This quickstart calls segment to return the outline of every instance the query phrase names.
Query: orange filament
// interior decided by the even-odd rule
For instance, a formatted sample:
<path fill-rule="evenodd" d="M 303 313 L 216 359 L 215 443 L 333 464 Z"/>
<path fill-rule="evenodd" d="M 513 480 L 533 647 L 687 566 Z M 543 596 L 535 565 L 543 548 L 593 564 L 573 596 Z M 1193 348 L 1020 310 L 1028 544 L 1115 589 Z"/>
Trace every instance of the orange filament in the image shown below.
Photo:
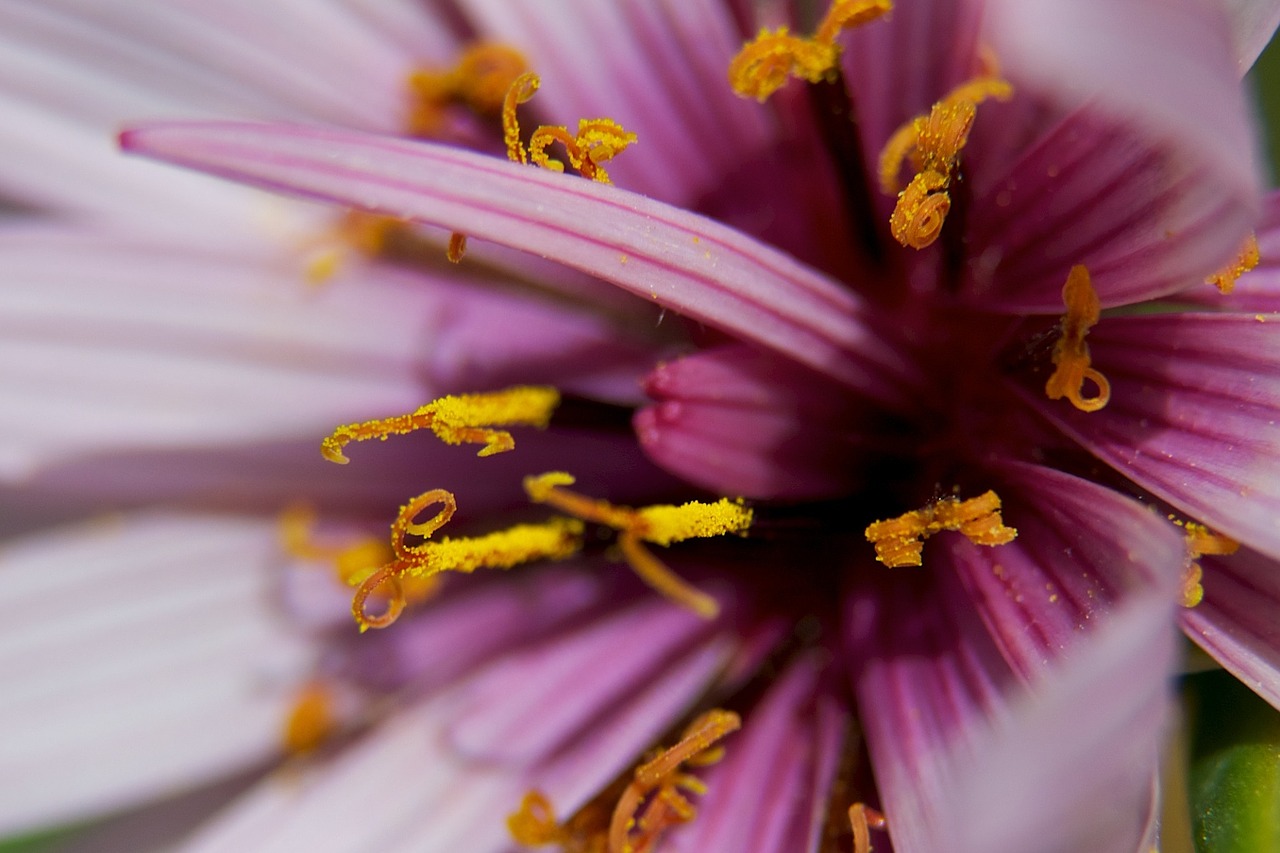
<path fill-rule="evenodd" d="M 349 461 L 342 451 L 349 442 L 376 438 L 383 440 L 394 434 L 404 434 L 428 428 L 447 444 L 477 443 L 485 445 L 476 455 L 484 457 L 514 449 L 514 440 L 509 432 L 488 428 L 497 425 L 527 425 L 545 429 L 559 400 L 559 393 L 553 388 L 541 386 L 517 386 L 496 392 L 441 397 L 410 414 L 340 426 L 322 442 L 322 455 L 330 461 L 345 465 Z"/>
<path fill-rule="evenodd" d="M 525 73 L 515 80 L 508 90 L 503 109 L 504 138 L 510 160 L 524 164 L 531 160 L 536 166 L 563 173 L 565 164 L 548 156 L 545 150 L 554 143 L 560 143 L 565 149 L 570 165 L 583 176 L 602 183 L 612 183 L 602 164 L 614 158 L 637 140 L 636 134 L 625 131 L 618 123 L 606 118 L 580 120 L 577 133 L 571 136 L 566 127 L 543 125 L 533 131 L 528 150 L 522 145 L 516 112 L 518 105 L 527 102 L 540 86 L 540 80 L 535 74 Z"/>
<path fill-rule="evenodd" d="M 608 834 L 608 850 L 612 853 L 649 853 L 667 829 L 693 819 L 697 812 L 683 792 L 702 794 L 706 788 L 696 777 L 679 772 L 682 764 L 704 766 L 720 758 L 723 750 L 713 749 L 719 740 L 740 728 L 741 720 L 737 713 L 716 709 L 702 714 L 688 727 L 679 743 L 637 768 L 633 780 L 623 792 L 614 811 Z"/>
<path fill-rule="evenodd" d="M 331 693 L 322 683 L 314 682 L 305 686 L 294 702 L 286 721 L 284 736 L 284 745 L 287 752 L 294 755 L 301 755 L 312 751 L 322 744 L 332 733 L 336 726 L 333 710 L 334 701 Z"/>
<path fill-rule="evenodd" d="M 883 830 L 888 826 L 884 815 L 860 802 L 854 804 L 849 808 L 848 813 L 853 835 L 853 853 L 871 853 L 870 829 Z"/>
<path fill-rule="evenodd" d="M 911 511 L 895 518 L 874 522 L 865 529 L 866 539 L 875 545 L 877 560 L 891 568 L 922 565 L 923 540 L 941 531 L 959 532 L 975 544 L 989 546 L 1006 544 L 1016 538 L 1017 530 L 1004 525 L 1001 515 L 1001 501 L 993 490 L 977 497 L 965 500 L 945 498 L 918 510 Z"/>
<path fill-rule="evenodd" d="M 1260 252 L 1255 233 L 1251 233 L 1244 242 L 1236 258 L 1225 267 L 1206 279 L 1206 284 L 1211 284 L 1218 288 L 1221 293 L 1228 294 L 1232 292 L 1236 282 L 1241 275 L 1255 268 L 1260 261 Z"/>
<path fill-rule="evenodd" d="M 1092 367 L 1088 346 L 1084 341 L 1090 328 L 1097 323 L 1100 316 L 1100 303 L 1088 272 L 1083 265 L 1075 265 L 1070 271 L 1063 289 L 1063 299 L 1066 309 L 1062 324 L 1062 333 L 1052 353 L 1052 361 L 1056 369 L 1045 384 L 1045 393 L 1050 400 L 1057 400 L 1066 397 L 1077 409 L 1087 412 L 1098 411 L 1108 404 L 1110 396 L 1110 385 L 1106 377 Z M 1094 397 L 1083 397 L 1082 392 L 1086 382 L 1091 382 L 1098 389 Z"/>
<path fill-rule="evenodd" d="M 1013 94 L 1010 85 L 999 77 L 991 60 L 989 71 L 958 86 L 934 105 L 928 114 L 909 120 L 890 137 L 881 152 L 879 170 L 881 188 L 887 195 L 900 190 L 899 174 L 908 158 L 916 173 L 905 189 L 898 192 L 898 200 L 890 219 L 891 233 L 903 245 L 922 250 L 938 238 L 951 203 L 948 189 L 958 167 L 961 152 L 966 144 L 976 116 L 976 106 L 990 97 L 1005 101 Z"/>
<path fill-rule="evenodd" d="M 841 48 L 835 41 L 841 32 L 866 24 L 887 14 L 892 8 L 892 0 L 834 0 L 814 35 L 808 38 L 794 35 L 784 26 L 773 32 L 763 28 L 755 39 L 745 45 L 729 64 L 728 75 L 730 85 L 738 95 L 755 99 L 763 103 L 792 76 L 815 84 L 833 74 L 839 63 Z"/>
<path fill-rule="evenodd" d="M 457 264 L 461 262 L 465 254 L 467 246 L 467 236 L 459 232 L 452 232 L 449 241 L 446 251 L 446 257 L 452 263 Z"/>
<path fill-rule="evenodd" d="M 513 81 L 526 70 L 527 64 L 522 54 L 505 44 L 484 42 L 473 45 L 464 52 L 453 69 L 417 69 L 409 75 L 408 83 L 412 104 L 407 121 L 408 130 L 413 136 L 428 137 L 437 135 L 443 126 L 448 107 L 455 105 L 464 107 L 483 117 L 498 116 L 503 108 L 505 94 Z"/>
<path fill-rule="evenodd" d="M 558 823 L 551 803 L 540 791 L 531 790 L 523 797 L 518 811 L 510 815 L 507 820 L 508 828 L 513 838 L 518 844 L 530 846 L 539 846 L 551 844 L 560 844 L 567 847 L 571 840 L 567 830 Z"/>
<path fill-rule="evenodd" d="M 1223 535 L 1214 533 L 1204 525 L 1194 522 L 1184 522 L 1171 516 L 1172 521 L 1184 530 L 1187 560 L 1182 579 L 1182 605 L 1187 608 L 1196 607 L 1204 598 L 1203 569 L 1198 561 L 1201 556 L 1228 556 L 1234 554 L 1240 546 L 1239 542 Z"/>
<path fill-rule="evenodd" d="M 608 526 L 620 531 L 618 543 L 623 556 L 632 570 L 654 590 L 705 618 L 713 618 L 720 612 L 716 600 L 686 583 L 646 549 L 642 543 L 647 542 L 665 546 L 691 538 L 703 538 L 733 533 L 744 534 L 752 522 L 752 512 L 739 501 L 724 499 L 711 504 L 693 501 L 678 506 L 658 505 L 636 509 L 618 506 L 564 489 L 574 483 L 574 477 L 562 471 L 524 478 L 524 488 L 532 501 L 552 506 L 576 518 Z"/>
<path fill-rule="evenodd" d="M 557 560 L 566 558 L 581 549 L 583 525 L 578 519 L 554 517 L 541 524 L 522 524 L 476 537 L 447 538 L 410 545 L 404 540 L 408 534 L 427 538 L 450 520 L 456 507 L 455 495 L 443 489 L 434 489 L 415 497 L 401 508 L 391 527 L 391 548 L 396 557 L 362 580 L 353 597 L 352 613 L 362 632 L 370 628 L 384 628 L 394 623 L 405 607 L 406 599 L 401 582 L 402 578 L 430 578 L 447 571 L 469 573 L 481 568 L 507 569 L 523 563 L 542 559 Z M 368 597 L 383 586 L 389 586 L 387 608 L 381 615 L 371 615 L 365 610 Z M 414 522 L 416 518 L 426 507 L 441 504 L 442 510 L 426 522 Z"/>

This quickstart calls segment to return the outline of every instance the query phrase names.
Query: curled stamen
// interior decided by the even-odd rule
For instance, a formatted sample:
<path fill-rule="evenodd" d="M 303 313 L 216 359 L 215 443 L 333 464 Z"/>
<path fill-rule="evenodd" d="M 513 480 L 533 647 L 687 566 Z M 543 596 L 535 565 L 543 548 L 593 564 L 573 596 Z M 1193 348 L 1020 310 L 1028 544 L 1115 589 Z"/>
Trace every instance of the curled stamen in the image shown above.
<path fill-rule="evenodd" d="M 716 709 L 700 716 L 687 728 L 680 742 L 636 769 L 633 779 L 619 799 L 610 824 L 608 837 L 610 853 L 636 853 L 651 850 L 666 829 L 693 819 L 697 815 L 694 807 L 679 789 L 702 793 L 705 788 L 698 779 L 678 772 L 681 764 L 699 762 L 704 765 L 710 762 L 702 755 L 712 749 L 721 739 L 740 728 L 741 720 L 737 713 Z"/>
<path fill-rule="evenodd" d="M 496 392 L 442 397 L 418 409 L 411 414 L 341 426 L 322 442 L 322 453 L 326 459 L 341 464 L 349 462 L 341 450 L 350 442 L 376 438 L 384 440 L 392 434 L 404 434 L 428 428 L 447 444 L 477 443 L 486 445 L 476 455 L 483 457 L 514 449 L 514 440 L 508 431 L 487 428 L 499 425 L 526 425 L 545 428 L 559 400 L 559 393 L 553 388 L 538 386 L 518 386 Z"/>
<path fill-rule="evenodd" d="M 638 140 L 636 134 L 625 131 L 618 123 L 608 118 L 580 119 L 577 133 L 571 136 L 566 127 L 545 125 L 537 127 L 531 136 L 529 148 L 525 149 L 521 141 L 516 112 L 518 105 L 528 101 L 540 85 L 540 79 L 530 72 L 517 78 L 508 91 L 503 111 L 504 135 L 509 159 L 523 164 L 531 161 L 537 166 L 558 172 L 564 172 L 564 163 L 549 156 L 546 151 L 552 144 L 559 143 L 564 146 L 570 165 L 583 176 L 602 183 L 611 183 L 610 178 L 601 164 L 613 158 Z"/>
<path fill-rule="evenodd" d="M 553 807 L 545 795 L 536 790 L 531 790 L 524 795 L 518 810 L 507 818 L 508 829 L 514 839 L 519 845 L 538 846 L 550 844 L 565 844 L 569 839 L 564 828 L 557 821 Z"/>
<path fill-rule="evenodd" d="M 1087 412 L 1098 411 L 1106 406 L 1110 397 L 1110 385 L 1105 376 L 1091 367 L 1091 358 L 1085 338 L 1100 316 L 1100 303 L 1086 267 L 1077 264 L 1071 269 L 1063 289 L 1063 300 L 1067 310 L 1062 322 L 1062 333 L 1051 355 L 1055 371 L 1046 382 L 1045 393 L 1049 399 L 1056 400 L 1065 397 L 1078 409 Z M 1093 397 L 1084 397 L 1083 392 L 1086 381 L 1096 386 L 1097 392 Z"/>
<path fill-rule="evenodd" d="M 527 153 L 521 141 L 517 113 L 518 106 L 529 101 L 540 87 L 540 78 L 532 72 L 521 74 L 513 81 L 504 97 L 502 112 L 502 122 L 508 159 L 523 164 L 528 162 Z"/>
<path fill-rule="evenodd" d="M 1260 252 L 1255 233 L 1251 233 L 1244 242 L 1236 258 L 1225 267 L 1206 279 L 1206 283 L 1211 284 L 1218 288 L 1221 293 L 1228 294 L 1232 292 L 1236 282 L 1241 275 L 1254 269 L 1260 261 Z"/>
<path fill-rule="evenodd" d="M 1202 582 L 1204 572 L 1198 558 L 1205 556 L 1228 556 L 1236 553 L 1240 546 L 1239 542 L 1229 537 L 1215 533 L 1203 524 L 1183 521 L 1171 516 L 1170 520 L 1184 529 L 1184 539 L 1187 557 L 1182 580 L 1182 605 L 1187 608 L 1193 608 L 1203 600 L 1204 592 Z"/>
<path fill-rule="evenodd" d="M 916 174 L 899 196 L 890 221 L 892 235 L 903 245 L 921 250 L 936 241 L 950 206 L 948 189 L 958 167 L 960 155 L 967 142 L 976 114 L 977 105 L 989 98 L 1006 101 L 1013 94 L 1010 85 L 997 76 L 993 59 L 988 59 L 992 66 L 989 72 L 959 85 L 933 106 L 928 114 L 911 119 L 893 133 L 881 151 L 879 176 L 882 192 L 893 193 L 900 187 L 899 176 L 903 165 L 909 158 Z"/>
<path fill-rule="evenodd" d="M 728 73 L 730 85 L 737 94 L 764 102 L 791 77 L 803 79 L 810 83 L 818 83 L 834 72 L 839 62 L 841 51 L 836 39 L 842 31 L 871 22 L 892 10 L 891 0 L 834 0 L 813 37 L 794 36 L 785 26 L 774 31 L 762 29 L 755 39 L 745 45 L 729 64 Z"/>
<path fill-rule="evenodd" d="M 398 561 L 382 567 L 360 583 L 352 598 L 352 614 L 362 633 L 370 628 L 381 629 L 388 627 L 397 620 L 405 608 L 406 600 L 402 587 L 397 576 L 398 570 L 403 564 Z M 381 615 L 370 615 L 366 609 L 366 601 L 370 595 L 384 585 L 389 586 L 386 609 Z"/>
<path fill-rule="evenodd" d="M 959 532 L 975 544 L 989 546 L 1006 544 L 1016 538 L 1017 530 L 1004 525 L 1001 515 L 1001 501 L 994 491 L 989 491 L 977 497 L 963 501 L 956 498 L 945 498 L 921 509 L 911 511 L 895 518 L 874 522 L 865 529 L 866 539 L 875 545 L 877 560 L 891 568 L 922 565 L 923 540 L 941 531 Z"/>
<path fill-rule="evenodd" d="M 635 573 L 651 587 L 666 597 L 706 618 L 715 618 L 719 609 L 715 599 L 686 583 L 642 546 L 643 541 L 665 546 L 691 538 L 703 538 L 733 533 L 744 534 L 752 522 L 752 511 L 739 502 L 723 499 L 712 504 L 692 501 L 680 506 L 659 505 L 635 509 L 615 505 L 570 491 L 565 487 L 574 484 L 574 477 L 564 472 L 552 472 L 524 478 L 525 490 L 532 501 L 547 504 L 582 520 L 602 524 L 621 531 L 618 542 L 624 558 Z"/>

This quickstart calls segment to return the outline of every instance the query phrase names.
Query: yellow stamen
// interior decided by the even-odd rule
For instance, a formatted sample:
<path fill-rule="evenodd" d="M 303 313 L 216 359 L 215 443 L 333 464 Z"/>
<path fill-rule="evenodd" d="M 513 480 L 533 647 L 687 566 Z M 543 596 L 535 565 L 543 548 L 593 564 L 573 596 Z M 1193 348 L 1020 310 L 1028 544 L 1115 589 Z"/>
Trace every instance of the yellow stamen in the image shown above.
<path fill-rule="evenodd" d="M 642 541 L 665 546 L 691 538 L 705 538 L 733 533 L 744 534 L 752 522 L 752 511 L 740 502 L 725 498 L 713 503 L 691 501 L 680 506 L 660 505 L 634 509 L 587 497 L 563 488 L 574 483 L 574 477 L 562 471 L 524 478 L 524 488 L 532 501 L 549 505 L 580 519 L 608 526 L 620 531 L 618 543 L 624 558 L 639 577 L 664 596 L 706 618 L 714 618 L 720 610 L 715 599 L 687 584 L 647 550 Z"/>
<path fill-rule="evenodd" d="M 1055 371 L 1046 382 L 1045 393 L 1050 400 L 1058 400 L 1065 396 L 1077 409 L 1087 412 L 1098 411 L 1108 404 L 1110 396 L 1110 385 L 1106 377 L 1091 367 L 1091 359 L 1085 338 L 1091 327 L 1097 323 L 1100 316 L 1100 303 L 1088 272 L 1084 266 L 1076 265 L 1070 271 L 1063 289 L 1063 299 L 1066 309 L 1062 324 L 1062 332 L 1051 356 Z M 1098 389 L 1094 397 L 1083 397 L 1082 392 L 1086 382 L 1092 382 Z"/>
<path fill-rule="evenodd" d="M 887 824 L 885 817 L 879 812 L 860 802 L 854 804 L 849 808 L 848 813 L 853 835 L 853 853 L 871 853 L 870 829 L 882 830 L 886 828 Z"/>
<path fill-rule="evenodd" d="M 1244 242 L 1236 258 L 1223 269 L 1206 279 L 1206 283 L 1214 285 L 1224 294 L 1232 293 L 1236 282 L 1241 275 L 1255 268 L 1260 261 L 1260 255 L 1259 248 L 1255 234 L 1251 233 Z"/>
<path fill-rule="evenodd" d="M 1001 501 L 994 491 L 989 491 L 977 497 L 965 500 L 945 498 L 918 510 L 914 510 L 892 519 L 874 522 L 865 529 L 866 539 L 875 545 L 877 560 L 891 568 L 922 565 L 923 540 L 942 531 L 959 532 L 975 544 L 989 546 L 1006 544 L 1016 538 L 1017 530 L 1004 525 L 1001 515 Z"/>
<path fill-rule="evenodd" d="M 1203 568 L 1198 561 L 1202 556 L 1228 556 L 1236 553 L 1240 546 L 1239 542 L 1229 537 L 1213 532 L 1203 524 L 1183 521 L 1171 516 L 1170 520 L 1184 530 L 1187 559 L 1182 581 L 1182 606 L 1189 608 L 1195 607 L 1203 600 L 1204 590 L 1202 585 L 1203 575 Z"/>
<path fill-rule="evenodd" d="M 446 251 L 446 257 L 452 263 L 456 264 L 460 263 L 465 254 L 467 246 L 467 236 L 459 232 L 452 232 L 449 241 Z"/>
<path fill-rule="evenodd" d="M 447 108 L 452 105 L 462 106 L 483 117 L 497 116 L 502 109 L 505 95 L 513 80 L 526 70 L 527 64 L 522 54 L 510 46 L 498 43 L 483 42 L 470 46 L 463 54 L 453 69 L 417 69 L 409 75 L 408 83 L 412 104 L 407 121 L 408 131 L 415 136 L 428 137 L 437 135 L 444 124 Z"/>
<path fill-rule="evenodd" d="M 428 537 L 450 520 L 456 507 L 454 494 L 442 489 L 434 489 L 415 497 L 401 508 L 391 528 L 391 545 L 395 558 L 364 579 L 353 597 L 352 612 L 362 632 L 370 628 L 384 628 L 393 623 L 404 609 L 405 601 L 401 580 L 405 578 L 429 578 L 446 571 L 469 573 L 481 568 L 508 569 L 520 564 L 542 559 L 557 560 L 567 558 L 581 548 L 584 524 L 576 519 L 554 517 L 541 524 L 522 524 L 476 537 L 446 538 L 410 546 L 404 541 L 407 534 Z M 387 611 L 374 617 L 366 612 L 365 604 L 370 594 L 384 586 L 389 586 Z M 415 522 L 416 518 L 426 507 L 442 504 L 444 509 L 427 522 Z"/>
<path fill-rule="evenodd" d="M 818 83 L 833 73 L 839 64 L 841 50 L 836 41 L 841 32 L 866 24 L 887 14 L 892 8 L 892 0 L 834 0 L 814 35 L 808 38 L 794 35 L 785 27 L 772 31 L 763 28 L 755 39 L 744 46 L 731 62 L 728 71 L 729 83 L 738 95 L 764 102 L 791 77 L 803 79 L 810 83 Z"/>
<path fill-rule="evenodd" d="M 564 163 L 547 156 L 546 149 L 557 142 L 564 146 L 570 165 L 583 176 L 602 183 L 612 183 L 602 164 L 612 159 L 637 140 L 636 134 L 625 131 L 618 123 L 606 118 L 580 120 L 577 133 L 571 136 L 566 127 L 545 125 L 538 127 L 531 136 L 528 151 L 521 142 L 516 110 L 518 105 L 528 101 L 540 85 L 540 79 L 530 72 L 521 76 L 510 86 L 503 112 L 505 138 L 509 159 L 523 164 L 531 161 L 536 165 L 552 171 L 564 172 Z"/>
<path fill-rule="evenodd" d="M 321 683 L 315 682 L 305 686 L 296 699 L 285 722 L 284 745 L 287 752 L 294 755 L 301 755 L 312 751 L 328 739 L 336 727 L 333 709 L 334 700 L 330 691 Z"/>
<path fill-rule="evenodd" d="M 697 812 L 680 789 L 701 793 L 704 786 L 694 778 L 679 772 L 680 765 L 697 761 L 704 765 L 708 763 L 704 754 L 724 737 L 740 728 L 741 720 L 737 713 L 716 709 L 700 716 L 687 728 L 680 742 L 636 769 L 633 780 L 624 791 L 613 813 L 608 835 L 609 853 L 639 853 L 652 850 L 662 833 L 669 828 L 693 819 Z"/>
<path fill-rule="evenodd" d="M 349 461 L 342 451 L 349 442 L 376 438 L 383 440 L 394 434 L 404 434 L 428 428 L 447 444 L 477 443 L 486 445 L 476 455 L 484 457 L 514 449 L 514 440 L 508 431 L 487 428 L 502 425 L 527 425 L 545 429 L 559 400 L 559 393 L 553 388 L 541 386 L 516 386 L 502 391 L 441 397 L 410 414 L 340 426 L 322 442 L 322 456 L 341 465 Z"/>
<path fill-rule="evenodd" d="M 573 841 L 572 837 L 566 829 L 558 823 L 553 806 L 545 795 L 536 790 L 531 790 L 523 797 L 518 811 L 507 817 L 508 829 L 517 844 L 529 846 L 539 846 L 551 844 L 559 844 L 566 847 Z"/>
<path fill-rule="evenodd" d="M 905 189 L 900 192 L 890 223 L 892 235 L 903 245 L 921 249 L 933 243 L 939 235 L 950 205 L 948 189 L 958 167 L 961 152 L 967 142 L 976 114 L 977 105 L 989 98 L 1005 101 L 1012 95 L 1012 87 L 999 77 L 993 65 L 989 72 L 959 85 L 933 106 L 928 114 L 911 119 L 893 133 L 880 154 L 879 175 L 882 192 L 889 194 L 900 190 L 899 174 L 908 157 L 916 173 Z"/>

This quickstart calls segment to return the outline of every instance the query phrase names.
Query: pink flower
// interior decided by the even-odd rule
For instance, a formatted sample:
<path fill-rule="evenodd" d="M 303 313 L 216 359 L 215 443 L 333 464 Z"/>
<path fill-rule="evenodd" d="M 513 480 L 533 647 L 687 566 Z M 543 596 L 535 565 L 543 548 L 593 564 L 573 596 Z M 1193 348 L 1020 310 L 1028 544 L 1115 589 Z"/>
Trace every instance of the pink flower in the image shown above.
<path fill-rule="evenodd" d="M 83 363 L 121 357 L 98 418 L 55 400 L 8 447 L 24 491 L 137 504 L 181 499 L 194 516 L 129 516 L 118 533 L 44 534 L 11 556 L 7 576 L 38 579 L 8 595 L 69 600 L 45 630 L 79 648 L 112 638 L 101 681 L 121 690 L 111 664 L 157 689 L 156 700 L 107 701 L 114 730 L 67 712 L 104 756 L 167 707 L 177 707 L 185 753 L 161 738 L 124 787 L 105 777 L 61 800 L 48 788 L 13 825 L 115 807 L 236 768 L 267 752 L 264 718 L 283 714 L 308 675 L 326 685 L 345 742 L 267 779 L 196 836 L 195 847 L 499 849 L 510 842 L 504 819 L 536 787 L 563 821 L 713 703 L 742 713 L 692 822 L 664 839 L 678 850 L 811 850 L 823 836 L 833 794 L 882 809 L 895 850 L 1140 849 L 1154 838 L 1153 783 L 1174 662 L 1173 621 L 1274 704 L 1280 705 L 1273 623 L 1280 455 L 1271 429 L 1280 400 L 1271 214 L 1263 217 L 1238 73 L 1275 26 L 1277 5 L 1190 0 L 914 2 L 837 37 L 803 21 L 784 22 L 840 61 L 757 102 L 736 97 L 724 77 L 737 51 L 774 13 L 718 3 L 519 6 L 474 0 L 438 19 L 335 5 L 309 26 L 284 26 L 237 56 L 263 64 L 241 79 L 219 69 L 225 37 L 284 19 L 228 6 L 209 13 L 208 31 L 177 11 L 97 28 L 34 6 L 7 13 L 60 52 L 85 39 L 105 56 L 174 63 L 176 51 L 210 58 L 175 66 L 229 101 L 191 110 L 314 123 L 153 122 L 124 133 L 127 150 L 302 196 L 469 235 L 462 266 L 346 258 L 320 292 L 279 294 L 306 264 L 233 214 L 255 196 L 220 187 L 217 212 L 144 165 L 120 193 L 0 171 L 19 198 L 89 225 L 22 226 L 0 241 L 30 285 L 64 288 L 18 307 L 57 320 L 44 387 L 70 388 Z M 269 510 L 293 496 L 367 515 L 431 486 L 457 490 L 460 512 L 490 530 L 522 503 L 519 475 L 569 468 L 584 493 L 634 505 L 699 488 L 752 501 L 748 538 L 673 546 L 675 572 L 720 603 L 710 620 L 663 600 L 595 557 L 456 584 L 386 632 L 355 638 L 316 573 L 271 571 Z M 485 139 L 464 123 L 451 144 L 401 140 L 386 93 L 406 63 L 389 60 L 405 22 L 438 36 L 433 20 L 517 45 L 543 79 L 529 112 L 616 119 L 640 141 L 608 163 L 614 187 L 505 161 L 458 145 Z M 409 410 L 433 395 L 519 383 L 553 384 L 573 397 L 545 434 L 516 429 L 516 451 L 486 460 L 415 438 L 353 448 L 347 471 L 295 463 L 294 445 L 346 422 Z M 256 677 L 275 698 L 230 746 L 227 726 L 189 677 L 219 628 L 263 639 L 282 662 L 226 644 L 214 658 L 243 700 Z M 876 152 L 933 103 L 948 134 L 967 105 L 973 125 L 957 144 L 904 157 L 903 198 L 876 190 Z M 86 615 L 101 601 L 104 620 L 138 626 L 126 603 L 151 603 L 179 626 L 210 618 L 215 628 L 165 631 L 155 658 L 132 653 Z M 80 343 L 67 297 L 90 299 L 103 278 L 130 296 L 102 344 Z M 60 722 L 37 719 L 20 768 L 81 766 Z M 341 32 L 355 71 L 313 88 L 306 41 Z M 1203 282 L 1232 261 L 1255 225 L 1265 262 L 1225 296 Z M 71 694 L 53 655 L 13 680 L 75 698 L 97 696 L 82 669 Z M 231 498 L 246 517 L 210 518 L 232 465 L 265 471 Z M 913 226 L 912 171 L 946 208 L 940 228 Z M 155 567 L 173 564 L 200 598 L 179 609 Z M 245 571 L 225 617 L 213 604 L 229 558 Z M 163 370 L 123 358 L 136 346 L 186 360 Z M 157 403 L 157 389 L 200 390 L 185 413 Z M 192 237 L 169 193 L 221 232 Z M 254 616 L 250 604 L 287 578 L 277 615 Z M 80 115 L 46 92 L 34 97 L 40 117 Z M 327 215 L 300 207 L 287 215 L 305 231 Z M 122 174 L 106 162 L 84 179 L 98 187 Z M 1183 609 L 1199 563 L 1205 601 Z M 439 38 L 431 60 L 445 67 L 458 44 Z M 118 405 L 129 376 L 139 383 L 138 403 Z M 157 47 L 137 56 L 108 33 Z M 266 324 L 259 304 L 291 300 Z M 616 416 L 634 408 L 634 438 Z"/>

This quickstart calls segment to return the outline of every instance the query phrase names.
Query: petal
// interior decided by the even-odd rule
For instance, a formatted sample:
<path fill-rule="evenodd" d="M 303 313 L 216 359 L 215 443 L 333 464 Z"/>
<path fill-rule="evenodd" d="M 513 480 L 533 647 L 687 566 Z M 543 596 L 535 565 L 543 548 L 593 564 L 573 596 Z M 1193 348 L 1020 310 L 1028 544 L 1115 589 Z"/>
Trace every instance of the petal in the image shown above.
<path fill-rule="evenodd" d="M 1266 46 L 1280 23 L 1280 3 L 1275 0 L 1224 0 L 1228 12 L 1237 53 L 1237 70 L 1242 74 L 1250 68 Z"/>
<path fill-rule="evenodd" d="M 1274 560 L 1249 549 L 1242 549 L 1234 555 L 1218 558 L 1202 558 L 1204 599 L 1198 606 L 1182 611 L 1182 623 L 1186 633 L 1228 670 L 1273 705 L 1280 708 L 1280 568 Z"/>
<path fill-rule="evenodd" d="M 861 425 L 875 409 L 837 385 L 799 365 L 747 346 L 727 345 L 660 365 L 646 380 L 646 392 L 660 403 L 640 411 L 635 418 L 636 432 L 648 455 L 668 470 L 715 493 L 767 499 L 814 499 L 848 494 L 865 474 L 857 464 L 869 450 Z M 886 396 L 897 390 L 884 388 Z"/>
<path fill-rule="evenodd" d="M 6 685 L 0 704 L 7 744 L 0 765 L 5 778 L 24 780 L 0 802 L 0 822 L 4 832 L 91 816 L 178 791 L 247 768 L 280 752 L 285 717 L 315 657 L 308 639 L 291 630 L 275 607 L 273 587 L 283 567 L 272 524 L 235 517 L 144 515 L 41 534 L 10 544 L 0 566 L 0 596 L 10 617 L 0 641 L 0 675 Z"/>
<path fill-rule="evenodd" d="M 1022 96 L 1051 104 L 1067 116 L 1024 151 L 994 150 L 974 156 L 974 201 L 970 215 L 971 295 L 998 311 L 1060 312 L 1061 286 L 1072 264 L 1088 266 L 1105 307 L 1162 296 L 1198 283 L 1236 254 L 1257 213 L 1260 182 L 1250 120 L 1230 54 L 1224 21 L 1211 4 L 1190 0 L 1142 0 L 1130 3 L 999 0 L 993 4 L 993 38 L 1010 80 Z"/>
<path fill-rule="evenodd" d="M 1110 403 L 1093 414 L 1076 411 L 1064 400 L 1050 401 L 1035 390 L 1022 391 L 1034 407 L 1096 455 L 1189 517 L 1274 556 L 1280 555 L 1280 457 L 1280 435 L 1275 428 L 1280 412 L 1280 340 L 1269 323 L 1247 315 L 1166 314 L 1106 318 L 1089 335 L 1093 366 L 1111 380 Z"/>
<path fill-rule="evenodd" d="M 209 123 L 157 125 L 125 132 L 121 142 L 128 150 L 289 191 L 437 224 L 547 257 L 586 271 L 710 326 L 770 347 L 856 388 L 881 374 L 902 375 L 909 369 L 870 327 L 865 306 L 840 285 L 761 244 L 712 221 L 612 187 L 443 147 L 312 128 Z"/>
<path fill-rule="evenodd" d="M 1019 531 L 1015 541 L 993 548 L 976 546 L 961 537 L 952 537 L 940 555 L 939 568 L 956 572 L 1002 653 L 1019 676 L 1029 681 L 1041 674 L 1128 595 L 1147 587 L 1173 596 L 1185 561 L 1185 545 L 1180 531 L 1157 512 L 1105 487 L 1040 466 L 1007 464 L 998 473 L 1005 522 Z"/>

